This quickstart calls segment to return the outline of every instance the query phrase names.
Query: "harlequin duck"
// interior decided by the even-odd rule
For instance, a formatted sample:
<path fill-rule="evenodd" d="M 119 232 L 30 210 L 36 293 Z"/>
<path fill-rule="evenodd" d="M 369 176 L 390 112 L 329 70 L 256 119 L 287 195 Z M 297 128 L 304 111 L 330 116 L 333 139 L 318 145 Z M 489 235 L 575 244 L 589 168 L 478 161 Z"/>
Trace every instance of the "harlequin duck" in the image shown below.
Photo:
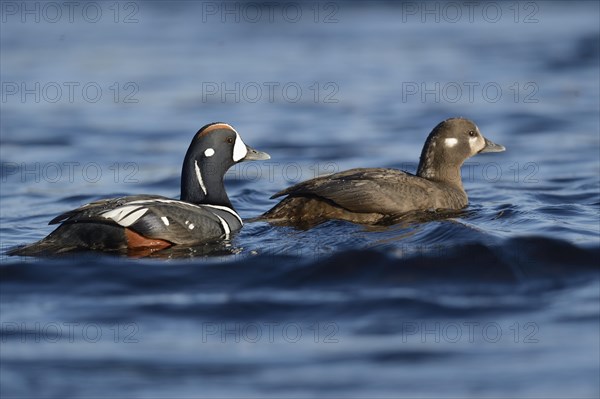
<path fill-rule="evenodd" d="M 234 209 L 226 193 L 223 181 L 226 171 L 235 164 L 242 161 L 271 159 L 269 155 L 248 147 L 232 126 L 220 122 L 206 125 L 196 133 L 184 158 L 181 181 L 181 199 L 177 200 L 155 195 L 136 195 L 96 201 L 57 216 L 49 224 L 61 223 L 57 229 L 40 241 L 11 251 L 9 255 L 47 255 L 79 250 L 124 251 L 156 251 L 175 245 L 194 245 L 228 237 L 243 226 L 242 219 Z"/>
<path fill-rule="evenodd" d="M 462 184 L 460 169 L 464 161 L 477 153 L 505 151 L 504 147 L 494 143 L 482 136 L 477 126 L 472 121 L 462 118 L 452 118 L 439 123 L 428 136 L 423 148 L 416 176 L 399 170 L 379 168 L 359 168 L 312 179 L 295 185 L 275 194 L 271 198 L 287 195 L 281 202 L 256 220 L 264 220 L 277 224 L 310 227 L 330 219 L 344 220 L 364 224 L 379 224 L 392 222 L 402 216 L 415 212 L 437 210 L 458 210 L 467 206 L 468 200 Z"/>

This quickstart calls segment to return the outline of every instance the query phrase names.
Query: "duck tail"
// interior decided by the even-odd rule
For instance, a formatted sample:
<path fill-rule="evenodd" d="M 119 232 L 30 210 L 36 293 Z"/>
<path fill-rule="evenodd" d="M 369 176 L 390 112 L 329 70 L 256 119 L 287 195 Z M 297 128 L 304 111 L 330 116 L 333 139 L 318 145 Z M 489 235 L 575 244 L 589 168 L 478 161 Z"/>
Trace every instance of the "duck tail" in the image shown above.
<path fill-rule="evenodd" d="M 60 253 L 65 251 L 65 248 L 55 241 L 45 238 L 37 242 L 30 244 L 13 248 L 7 251 L 5 255 L 12 256 L 30 256 L 34 257 L 41 256 L 46 256 Z"/>
<path fill-rule="evenodd" d="M 39 257 L 57 255 L 76 250 L 86 246 L 82 241 L 77 234 L 82 226 L 75 224 L 62 224 L 54 230 L 54 231 L 44 238 L 36 242 L 22 246 L 13 248 L 7 251 L 5 255 L 12 256 L 30 256 Z"/>

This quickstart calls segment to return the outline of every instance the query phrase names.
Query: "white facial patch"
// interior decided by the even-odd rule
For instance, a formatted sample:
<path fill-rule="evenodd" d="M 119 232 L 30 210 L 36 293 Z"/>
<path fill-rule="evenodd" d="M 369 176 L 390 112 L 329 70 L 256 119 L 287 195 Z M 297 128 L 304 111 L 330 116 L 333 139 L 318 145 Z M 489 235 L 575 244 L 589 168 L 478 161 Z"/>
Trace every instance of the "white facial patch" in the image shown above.
<path fill-rule="evenodd" d="M 201 172 L 198 165 L 197 161 L 195 161 L 195 172 L 200 186 L 205 196 L 207 193 L 207 191 L 202 178 Z"/>
<path fill-rule="evenodd" d="M 204 151 L 204 155 L 207 157 L 212 157 L 215 153 L 214 149 L 210 148 L 209 148 Z"/>
<path fill-rule="evenodd" d="M 472 149 L 474 149 L 476 144 L 478 140 L 478 136 L 469 138 L 469 144 Z"/>
<path fill-rule="evenodd" d="M 458 139 L 454 138 L 446 138 L 444 142 L 446 147 L 453 147 L 458 143 Z"/>
<path fill-rule="evenodd" d="M 481 140 L 481 135 L 479 130 L 477 126 L 476 129 L 477 135 L 474 137 L 470 137 L 469 140 L 469 145 L 471 149 L 472 152 L 477 152 L 484 148 L 485 144 L 484 140 Z"/>
<path fill-rule="evenodd" d="M 233 162 L 237 162 L 244 158 L 247 154 L 247 148 L 245 144 L 242 140 L 240 136 L 236 131 L 236 137 L 234 145 L 233 154 Z"/>

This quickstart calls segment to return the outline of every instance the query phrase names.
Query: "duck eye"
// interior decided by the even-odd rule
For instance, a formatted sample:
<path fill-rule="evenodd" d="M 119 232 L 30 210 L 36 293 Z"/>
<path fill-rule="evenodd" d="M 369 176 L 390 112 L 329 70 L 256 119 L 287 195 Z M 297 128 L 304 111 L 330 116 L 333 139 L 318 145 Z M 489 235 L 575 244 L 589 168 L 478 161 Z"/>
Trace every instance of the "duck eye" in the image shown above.
<path fill-rule="evenodd" d="M 232 137 L 228 137 L 226 140 L 227 143 L 232 144 L 234 143 L 234 138 Z"/>
<path fill-rule="evenodd" d="M 469 136 L 471 137 L 475 137 L 477 135 L 475 131 L 472 130 L 468 132 Z"/>

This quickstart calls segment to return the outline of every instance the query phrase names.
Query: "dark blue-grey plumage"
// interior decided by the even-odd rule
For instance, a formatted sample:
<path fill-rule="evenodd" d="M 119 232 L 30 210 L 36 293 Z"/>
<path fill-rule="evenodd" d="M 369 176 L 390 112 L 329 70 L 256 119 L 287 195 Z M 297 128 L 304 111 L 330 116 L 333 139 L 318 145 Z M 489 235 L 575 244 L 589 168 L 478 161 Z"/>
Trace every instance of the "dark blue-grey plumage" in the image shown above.
<path fill-rule="evenodd" d="M 96 201 L 57 216 L 48 223 L 61 225 L 45 238 L 35 243 L 9 251 L 9 255 L 48 255 L 79 250 L 123 251 L 140 250 L 153 252 L 174 245 L 195 245 L 228 237 L 243 226 L 242 220 L 233 208 L 225 190 L 223 179 L 227 170 L 236 163 L 249 160 L 269 159 L 268 154 L 257 151 L 245 145 L 238 133 L 230 125 L 223 123 L 212 123 L 201 128 L 194 137 L 184 159 L 182 171 L 181 199 L 177 200 L 155 195 L 137 195 Z"/>

